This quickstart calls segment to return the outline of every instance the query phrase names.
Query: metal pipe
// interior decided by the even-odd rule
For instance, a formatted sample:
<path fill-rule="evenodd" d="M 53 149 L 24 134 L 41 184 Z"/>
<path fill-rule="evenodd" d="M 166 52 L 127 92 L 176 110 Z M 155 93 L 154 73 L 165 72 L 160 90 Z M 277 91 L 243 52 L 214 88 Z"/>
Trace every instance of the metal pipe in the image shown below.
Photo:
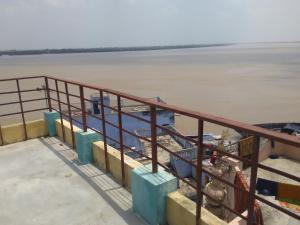
<path fill-rule="evenodd" d="M 75 142 L 74 132 L 73 127 L 73 121 L 71 111 L 70 101 L 69 96 L 68 83 L 66 82 L 64 82 L 65 86 L 66 95 L 68 110 L 68 114 L 71 131 L 72 137 L 72 145 L 74 149 L 76 149 Z"/>
<path fill-rule="evenodd" d="M 122 184 L 125 188 L 125 171 L 124 158 L 124 154 L 123 139 L 122 122 L 121 105 L 121 100 L 120 96 L 117 96 L 118 111 L 118 115 L 119 131 L 120 150 L 121 158 L 121 164 L 122 180 Z"/>
<path fill-rule="evenodd" d="M 61 106 L 59 91 L 58 86 L 58 82 L 59 81 L 55 80 L 55 84 L 56 88 L 57 98 L 59 110 L 60 115 L 61 127 L 63 140 L 65 143 L 65 135 L 63 122 L 63 118 Z"/>
<path fill-rule="evenodd" d="M 0 133 L 1 145 L 4 145 L 4 141 L 2 132 L 2 128 L 0 124 Z"/>
<path fill-rule="evenodd" d="M 106 172 L 108 173 L 110 171 L 109 166 L 109 161 L 108 156 L 107 145 L 106 128 L 105 113 L 104 106 L 103 91 L 100 91 L 100 96 L 101 110 L 102 126 L 103 139 L 104 145 L 105 160 L 105 164 Z"/>
<path fill-rule="evenodd" d="M 152 155 L 152 171 L 153 173 L 157 173 L 158 169 L 157 161 L 158 163 L 157 156 L 157 139 L 156 122 L 156 110 L 155 106 L 150 106 L 150 110 L 151 124 L 151 137 Z"/>
<path fill-rule="evenodd" d="M 26 125 L 24 111 L 23 106 L 21 93 L 20 90 L 19 80 L 17 79 L 16 78 L 17 88 L 18 94 L 20 105 L 21 113 L 23 124 L 24 133 L 25 137 L 25 140 L 29 139 L 28 138 Z"/>
<path fill-rule="evenodd" d="M 197 152 L 197 174 L 196 178 L 197 186 L 197 191 L 196 218 L 196 225 L 200 225 L 201 223 L 201 209 L 203 200 L 202 187 L 202 171 L 203 151 L 203 120 L 198 119 L 198 125 Z"/>
<path fill-rule="evenodd" d="M 49 109 L 49 112 L 52 112 L 51 100 L 50 95 L 49 86 L 48 79 L 46 76 L 45 78 L 46 91 L 47 95 L 47 101 Z"/>
<path fill-rule="evenodd" d="M 250 183 L 250 187 L 248 197 L 248 208 L 247 225 L 251 225 L 255 223 L 254 219 L 254 215 L 255 195 L 256 183 L 257 175 L 258 163 L 259 151 L 259 147 L 260 137 L 258 136 L 254 136 L 253 146 L 252 150 L 251 163 L 251 170 Z"/>
<path fill-rule="evenodd" d="M 84 93 L 83 86 L 81 85 L 79 87 L 80 95 L 81 109 L 82 113 L 82 117 L 83 129 L 85 133 L 87 130 L 86 114 L 85 108 Z"/>
<path fill-rule="evenodd" d="M 245 123 L 232 120 L 209 114 L 199 112 L 185 109 L 183 108 L 168 104 L 154 101 L 117 91 L 110 89 L 95 86 L 91 85 L 83 84 L 82 83 L 70 80 L 65 80 L 48 76 L 49 79 L 55 79 L 63 81 L 67 81 L 72 84 L 79 85 L 83 85 L 88 88 L 96 90 L 102 90 L 108 93 L 115 95 L 144 104 L 151 106 L 155 106 L 156 108 L 160 108 L 172 111 L 179 114 L 193 118 L 200 119 L 204 121 L 231 128 L 236 130 L 243 131 L 263 137 L 267 138 L 271 138 L 280 142 L 292 145 L 298 147 L 300 146 L 300 140 L 290 135 L 280 133 Z"/>

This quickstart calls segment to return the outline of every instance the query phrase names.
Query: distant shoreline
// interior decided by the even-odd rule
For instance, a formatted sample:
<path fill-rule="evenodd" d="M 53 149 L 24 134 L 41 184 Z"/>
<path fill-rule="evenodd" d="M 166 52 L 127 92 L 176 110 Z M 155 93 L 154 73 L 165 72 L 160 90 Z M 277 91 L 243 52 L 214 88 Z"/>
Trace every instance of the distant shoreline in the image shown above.
<path fill-rule="evenodd" d="M 83 53 L 88 53 L 109 52 L 115 52 L 136 51 L 140 51 L 161 50 L 179 49 L 194 48 L 213 47 L 224 46 L 228 46 L 233 44 L 203 44 L 201 45 L 180 45 L 158 46 L 153 46 L 131 47 L 114 47 L 92 48 L 79 48 L 57 49 L 51 49 L 29 50 L 12 50 L 0 51 L 0 56 L 4 56 L 4 55 L 8 56 L 29 55 L 55 54 L 62 54 Z"/>

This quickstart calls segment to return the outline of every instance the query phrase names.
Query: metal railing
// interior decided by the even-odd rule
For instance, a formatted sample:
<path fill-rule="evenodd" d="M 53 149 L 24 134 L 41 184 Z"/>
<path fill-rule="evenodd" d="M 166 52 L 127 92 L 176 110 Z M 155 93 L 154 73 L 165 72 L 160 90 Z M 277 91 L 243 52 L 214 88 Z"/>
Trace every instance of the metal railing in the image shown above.
<path fill-rule="evenodd" d="M 63 134 L 63 138 L 65 141 L 64 127 L 63 123 L 66 118 L 69 122 L 71 127 L 73 147 L 75 142 L 73 128 L 74 124 L 79 125 L 86 132 L 88 128 L 103 136 L 105 156 L 106 171 L 109 172 L 109 166 L 107 148 L 108 140 L 117 143 L 120 149 L 121 158 L 122 184 L 125 185 L 124 150 L 132 151 L 152 161 L 152 173 L 158 172 L 158 164 L 162 167 L 196 190 L 197 195 L 196 208 L 196 225 L 200 224 L 201 210 L 203 203 L 203 195 L 213 199 L 215 198 L 205 192 L 201 182 L 201 178 L 203 172 L 231 187 L 247 193 L 248 199 L 247 216 L 243 215 L 227 205 L 221 202 L 219 202 L 225 209 L 247 221 L 248 225 L 255 223 L 254 214 L 255 199 L 299 220 L 300 216 L 265 199 L 255 193 L 258 168 L 283 176 L 296 181 L 300 183 L 300 177 L 260 164 L 258 160 L 259 152 L 259 145 L 260 137 L 266 138 L 300 148 L 300 140 L 295 137 L 251 125 L 248 124 L 190 110 L 167 104 L 163 102 L 158 102 L 109 89 L 92 85 L 83 84 L 83 83 L 46 76 L 39 76 L 37 77 L 29 77 L 5 79 L 1 79 L 0 83 L 7 82 L 16 82 L 16 90 L 4 92 L 0 92 L 0 96 L 12 94 L 18 94 L 18 101 L 7 102 L 0 104 L 1 107 L 13 104 L 19 104 L 21 109 L 17 112 L 0 114 L 0 118 L 15 115 L 21 115 L 24 127 L 25 139 L 27 138 L 25 115 L 33 112 L 46 110 L 59 112 Z M 252 152 L 251 159 L 245 158 L 203 143 L 204 122 L 211 123 L 244 132 L 254 137 L 254 142 Z M 226 156 L 245 162 L 251 165 L 251 171 L 249 191 L 246 191 L 241 187 L 211 173 L 202 167 L 204 148 L 209 148 L 214 151 L 217 151 L 219 155 Z M 194 119 L 197 124 L 197 140 L 175 132 L 157 123 L 157 109 L 163 109 Z M 160 129 L 167 133 L 177 136 L 194 144 L 197 149 L 197 158 L 196 163 L 188 160 L 157 142 L 157 129 Z M 188 179 L 178 176 L 178 174 L 165 165 L 159 162 L 157 150 L 158 146 L 183 161 L 189 164 L 196 169 L 196 184 L 192 183 Z M 138 135 L 134 132 L 123 128 L 123 116 L 127 116 L 143 122 L 149 124 L 151 132 L 151 139 Z M 150 111 L 149 120 L 127 112 L 122 111 L 121 99 L 131 100 L 149 107 Z M 152 150 L 151 156 L 142 153 L 124 144 L 123 136 L 125 133 L 149 142 L 151 142 Z M 91 100 L 85 97 L 86 91 L 93 91 L 99 94 L 100 102 L 97 103 L 100 108 L 100 114 L 96 115 L 86 110 L 86 102 L 92 103 Z M 20 85 L 20 80 L 33 80 L 36 79 L 43 79 L 44 84 L 42 88 L 24 90 Z M 39 100 L 45 100 L 47 104 L 47 108 L 44 107 L 25 111 L 22 104 Z M 46 94 L 46 98 L 23 100 L 21 95 L 26 92 L 40 91 L 44 90 Z M 108 94 L 117 98 L 117 108 L 104 104 L 103 98 L 104 94 Z M 106 118 L 105 109 L 109 109 L 117 113 L 118 123 L 113 123 Z M 119 131 L 119 138 L 115 139 L 107 134 L 107 126 L 113 127 Z M 88 123 L 88 116 L 102 122 L 98 129 Z M 71 114 L 74 109 L 81 112 L 81 116 L 79 119 Z M 79 100 L 80 106 L 72 104 L 71 98 Z M 70 91 L 70 86 L 77 92 L 77 95 Z M 66 110 L 62 109 L 66 106 Z"/>

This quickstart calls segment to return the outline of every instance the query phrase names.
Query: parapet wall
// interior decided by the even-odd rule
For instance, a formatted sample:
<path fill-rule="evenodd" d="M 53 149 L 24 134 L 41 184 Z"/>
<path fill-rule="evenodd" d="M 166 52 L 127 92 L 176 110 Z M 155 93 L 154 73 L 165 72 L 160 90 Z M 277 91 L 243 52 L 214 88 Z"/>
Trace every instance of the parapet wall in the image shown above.
<path fill-rule="evenodd" d="M 167 197 L 166 211 L 167 221 L 169 225 L 186 225 L 195 224 L 196 220 L 196 203 L 186 197 L 177 191 L 170 193 Z M 120 151 L 110 146 L 107 146 L 108 160 L 109 168 L 106 168 L 105 157 L 104 145 L 103 141 L 98 141 L 93 143 L 92 149 L 93 153 L 93 163 L 102 170 L 106 171 L 107 169 L 117 181 L 121 182 L 122 178 L 121 165 L 121 158 Z M 5 126 L 2 126 L 0 132 L 0 144 L 9 144 L 26 140 L 25 139 L 25 135 L 24 128 L 22 123 Z M 48 128 L 44 119 L 37 120 L 26 122 L 27 135 L 29 139 L 48 136 Z M 124 157 L 125 173 L 125 185 L 128 190 L 131 191 L 131 177 L 132 171 L 136 168 L 143 166 L 141 163 L 125 155 Z M 202 215 L 201 213 L 202 224 L 207 225 L 225 225 L 226 223 L 202 207 Z M 69 121 L 63 120 L 63 129 L 66 143 L 72 147 L 72 133 Z M 58 138 L 63 139 L 63 134 L 60 118 L 55 121 L 56 130 Z M 79 127 L 73 126 L 73 131 L 76 132 L 83 132 Z"/>
<path fill-rule="evenodd" d="M 278 142 L 274 142 L 273 146 L 272 147 L 272 143 L 269 139 L 260 150 L 259 153 L 259 162 L 260 162 L 266 159 L 271 155 L 283 156 L 294 160 L 300 161 L 300 156 L 299 151 L 300 153 L 300 148 L 298 147 L 296 147 L 282 143 Z"/>
<path fill-rule="evenodd" d="M 25 133 L 23 123 L 19 123 L 10 125 L 4 126 L 2 126 L 0 132 L 0 145 L 3 145 L 10 144 L 18 142 L 25 141 Z M 48 130 L 45 122 L 44 119 L 37 119 L 39 120 L 30 121 L 26 122 L 27 139 L 31 139 L 46 136 L 48 135 Z"/>
<path fill-rule="evenodd" d="M 189 199 L 179 192 L 177 191 L 176 191 L 169 194 L 167 200 L 167 216 L 168 224 L 171 225 L 189 225 L 196 224 L 196 203 Z M 217 217 L 204 208 L 203 209 L 202 207 L 201 212 L 202 225 L 226 225 L 227 223 Z"/>

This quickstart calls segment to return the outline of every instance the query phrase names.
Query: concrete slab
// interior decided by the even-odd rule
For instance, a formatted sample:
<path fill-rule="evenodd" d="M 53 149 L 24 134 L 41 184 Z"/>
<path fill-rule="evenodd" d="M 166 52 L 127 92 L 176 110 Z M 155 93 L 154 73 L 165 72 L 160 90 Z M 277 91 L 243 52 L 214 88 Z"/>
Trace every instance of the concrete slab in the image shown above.
<path fill-rule="evenodd" d="M 264 224 L 269 225 L 267 224 L 278 225 L 298 225 L 299 221 L 283 213 L 278 210 L 267 205 L 261 202 L 259 202 L 262 212 L 263 216 Z M 262 164 L 279 170 L 287 173 L 296 175 L 300 174 L 300 162 L 295 160 L 284 157 L 280 157 L 277 159 L 272 159 L 268 158 L 260 163 Z M 258 173 L 258 177 L 267 179 L 272 180 L 278 182 L 293 184 L 300 185 L 300 183 L 296 181 L 290 179 L 270 172 L 259 168 Z M 274 196 L 270 196 L 258 195 L 261 197 L 279 206 L 279 201 L 276 200 Z M 251 171 L 249 167 L 248 169 L 244 170 L 243 173 L 247 178 L 249 184 L 250 178 Z M 291 211 L 300 215 L 300 213 L 294 210 L 290 210 L 291 209 L 285 208 Z"/>
<path fill-rule="evenodd" d="M 77 161 L 76 153 L 65 145 L 61 143 L 57 138 L 46 138 L 36 139 L 0 147 L 0 224 L 47 225 L 86 225 L 104 225 L 109 224 L 124 225 L 129 224 L 136 225 L 145 224 L 142 220 L 135 215 L 132 210 L 132 199 L 131 194 L 114 181 L 111 177 L 105 174 L 90 164 L 84 165 L 80 165 Z"/>

